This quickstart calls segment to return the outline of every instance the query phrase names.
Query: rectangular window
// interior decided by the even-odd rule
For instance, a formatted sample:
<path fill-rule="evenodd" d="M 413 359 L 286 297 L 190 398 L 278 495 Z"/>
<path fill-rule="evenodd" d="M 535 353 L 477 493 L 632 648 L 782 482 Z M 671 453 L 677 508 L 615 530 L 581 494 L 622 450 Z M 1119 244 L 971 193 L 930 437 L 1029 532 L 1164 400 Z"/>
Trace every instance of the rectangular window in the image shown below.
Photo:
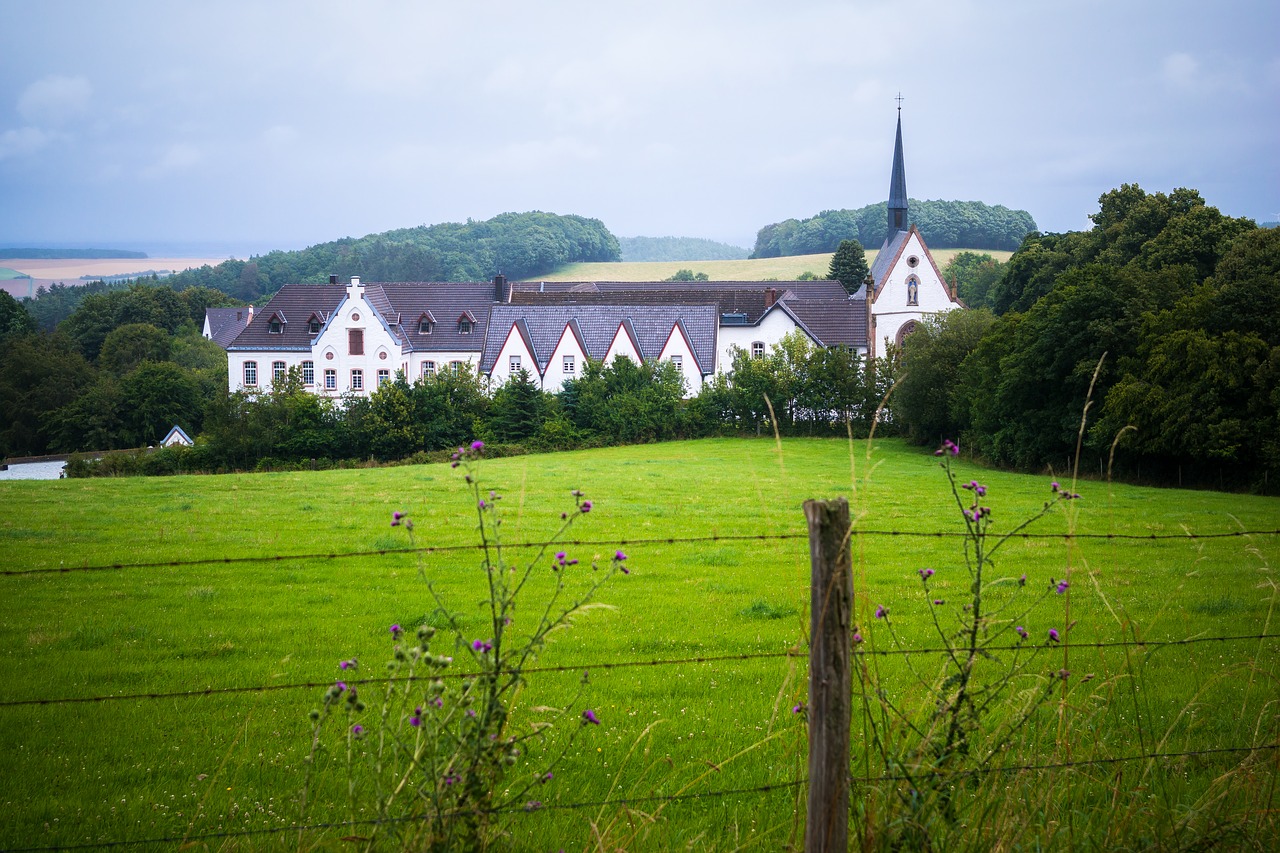
<path fill-rule="evenodd" d="M 676 368 L 678 370 L 683 371 L 682 355 L 672 355 L 670 359 L 672 363 Z"/>
<path fill-rule="evenodd" d="M 385 383 L 390 381 L 390 373 L 388 369 L 379 369 L 377 372 L 377 387 L 381 387 Z"/>
<path fill-rule="evenodd" d="M 361 369 L 353 369 L 351 372 L 351 382 L 350 386 L 352 391 L 360 391 L 364 389 L 363 372 Z"/>
<path fill-rule="evenodd" d="M 462 376 L 464 369 L 466 363 L 462 361 L 452 361 L 450 364 L 452 371 L 455 376 Z"/>
<path fill-rule="evenodd" d="M 325 369 L 324 374 L 324 386 L 326 390 L 336 390 L 337 385 L 336 374 L 336 369 Z"/>
<path fill-rule="evenodd" d="M 314 361 L 303 361 L 301 366 L 304 385 L 309 386 L 315 385 Z"/>
<path fill-rule="evenodd" d="M 436 376 L 436 362 L 428 360 L 423 362 L 422 367 L 422 377 L 429 378 Z"/>
<path fill-rule="evenodd" d="M 521 357 L 518 355 L 511 355 L 509 361 L 509 372 L 512 374 L 518 373 L 521 368 Z"/>
<path fill-rule="evenodd" d="M 425 317 L 420 320 L 419 329 L 419 333 L 423 335 L 431 335 L 433 323 Z"/>
<path fill-rule="evenodd" d="M 363 329 L 348 329 L 349 343 L 349 355 L 364 355 L 363 336 Z"/>
<path fill-rule="evenodd" d="M 472 326 L 471 321 L 467 318 L 461 318 L 458 323 L 458 334 L 463 335 L 469 335 L 472 331 Z"/>
<path fill-rule="evenodd" d="M 318 334 L 320 331 L 321 324 L 318 318 L 312 317 L 309 322 L 308 327 L 310 334 Z"/>
<path fill-rule="evenodd" d="M 569 375 L 573 375 L 575 372 L 575 360 L 573 355 L 564 355 L 562 365 L 564 374 Z"/>
<path fill-rule="evenodd" d="M 256 361 L 245 361 L 243 367 L 243 384 L 247 387 L 253 387 L 257 386 L 257 365 Z"/>
<path fill-rule="evenodd" d="M 751 349 L 751 354 L 753 358 L 759 359 L 764 357 L 765 351 L 765 344 L 760 341 L 752 342 Z"/>
<path fill-rule="evenodd" d="M 287 372 L 286 363 L 282 361 L 275 361 L 272 366 L 273 374 L 273 384 L 277 384 L 281 383 L 285 380 Z"/>

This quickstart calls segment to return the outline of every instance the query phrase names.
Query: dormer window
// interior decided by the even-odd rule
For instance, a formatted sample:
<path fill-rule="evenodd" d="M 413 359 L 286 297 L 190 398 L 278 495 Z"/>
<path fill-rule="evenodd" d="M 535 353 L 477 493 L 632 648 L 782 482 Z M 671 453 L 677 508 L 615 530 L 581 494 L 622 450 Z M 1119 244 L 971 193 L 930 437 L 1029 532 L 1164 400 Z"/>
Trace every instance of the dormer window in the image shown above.
<path fill-rule="evenodd" d="M 472 331 L 472 321 L 467 317 L 463 317 L 459 319 L 457 329 L 458 334 L 463 335 L 469 335 Z"/>
<path fill-rule="evenodd" d="M 419 320 L 419 334 L 425 335 L 429 335 L 432 333 L 433 323 L 428 317 L 424 316 Z"/>
<path fill-rule="evenodd" d="M 321 329 L 321 321 L 317 316 L 313 314 L 310 319 L 308 325 L 308 330 L 310 334 L 314 335 L 319 333 Z"/>
<path fill-rule="evenodd" d="M 273 316 L 268 322 L 268 332 L 271 334 L 282 334 L 283 330 L 283 325 L 281 321 L 277 316 Z"/>

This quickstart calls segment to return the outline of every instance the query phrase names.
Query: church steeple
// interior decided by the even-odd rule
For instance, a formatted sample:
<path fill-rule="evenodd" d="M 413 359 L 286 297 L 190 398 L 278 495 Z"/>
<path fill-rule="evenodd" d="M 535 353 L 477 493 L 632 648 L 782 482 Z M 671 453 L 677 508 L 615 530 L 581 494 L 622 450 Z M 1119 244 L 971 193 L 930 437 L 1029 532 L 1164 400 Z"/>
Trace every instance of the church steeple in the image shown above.
<path fill-rule="evenodd" d="M 909 226 L 908 211 L 908 201 L 906 189 L 901 120 L 901 97 L 899 97 L 897 128 L 890 188 L 888 200 L 888 226 L 887 239 L 891 239 L 896 231 L 907 231 Z"/>

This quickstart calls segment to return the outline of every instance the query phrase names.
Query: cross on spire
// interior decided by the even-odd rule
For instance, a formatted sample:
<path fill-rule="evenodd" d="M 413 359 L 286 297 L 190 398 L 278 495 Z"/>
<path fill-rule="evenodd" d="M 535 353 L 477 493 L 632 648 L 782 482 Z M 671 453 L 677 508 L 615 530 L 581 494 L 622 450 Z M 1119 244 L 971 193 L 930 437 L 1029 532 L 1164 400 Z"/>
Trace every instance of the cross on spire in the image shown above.
<path fill-rule="evenodd" d="M 899 91 L 899 93 L 896 98 L 898 105 L 897 109 L 900 114 L 901 111 L 901 104 L 904 99 Z"/>

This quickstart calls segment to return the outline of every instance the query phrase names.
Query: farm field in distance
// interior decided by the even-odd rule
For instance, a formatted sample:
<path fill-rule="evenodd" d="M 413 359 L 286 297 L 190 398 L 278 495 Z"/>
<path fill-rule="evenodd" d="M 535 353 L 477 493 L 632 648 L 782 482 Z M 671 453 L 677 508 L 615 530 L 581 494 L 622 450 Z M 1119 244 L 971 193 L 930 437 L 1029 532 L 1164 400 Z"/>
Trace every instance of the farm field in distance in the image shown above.
<path fill-rule="evenodd" d="M 768 280 L 791 281 L 808 272 L 823 278 L 830 268 L 831 253 L 771 258 L 736 260 L 584 263 L 571 264 L 557 272 L 536 278 L 545 281 L 661 281 L 684 269 L 694 272 L 706 272 L 710 281 L 757 281 Z M 966 251 L 991 255 L 996 261 L 1007 262 L 1013 252 L 994 250 L 960 249 L 931 250 L 940 270 L 958 253 Z M 867 247 L 866 254 L 868 264 L 872 265 L 879 250 Z"/>
<path fill-rule="evenodd" d="M 388 625 L 414 627 L 435 618 L 422 571 L 478 638 L 487 631 L 477 606 L 486 585 L 474 550 L 476 513 L 460 473 L 445 464 L 322 472 L 0 483 L 0 567 L 9 572 L 91 568 L 0 576 L 0 636 L 8 687 L 0 701 L 0 847 L 158 841 L 167 850 L 187 838 L 230 849 L 339 845 L 348 828 L 269 833 L 297 822 L 313 709 L 324 688 L 287 686 L 334 681 L 340 660 L 358 658 L 363 677 L 378 677 L 391 652 Z M 848 495 L 854 515 L 855 620 L 873 653 L 894 648 L 875 609 L 886 608 L 904 647 L 936 648 L 931 615 L 959 605 L 969 584 L 961 544 L 960 511 L 932 452 L 897 441 L 717 439 L 485 460 L 479 465 L 480 484 L 501 494 L 506 543 L 544 542 L 580 488 L 594 504 L 562 545 L 583 578 L 622 547 L 632 574 L 612 579 L 597 598 L 605 605 L 553 640 L 537 663 L 572 671 L 531 675 L 512 724 L 528 725 L 530 707 L 567 702 L 590 672 L 584 703 L 598 714 L 538 796 L 549 808 L 509 819 L 511 850 L 584 849 L 600 832 L 611 849 L 779 849 L 803 831 L 804 788 L 783 786 L 807 774 L 804 718 L 791 710 L 806 699 L 809 553 L 803 500 Z M 1195 753 L 1195 757 L 1022 772 L 999 779 L 1009 809 L 982 819 L 1019 827 L 1021 846 L 1152 846 L 1152 838 L 1191 838 L 1193 814 L 1229 817 L 1246 796 L 1255 833 L 1276 841 L 1276 752 L 1204 752 L 1277 743 L 1280 663 L 1275 630 L 1280 536 L 1188 537 L 1280 528 L 1280 499 L 1080 481 L 1081 499 L 1057 507 L 1030 529 L 1053 537 L 1009 540 L 997 559 L 998 574 L 1038 596 L 1069 575 L 1068 594 L 1047 593 L 1024 620 L 1037 646 L 1052 626 L 1079 648 L 1044 651 L 1024 677 L 1056 685 L 1060 668 L 1072 674 L 999 759 L 1012 765 L 1039 765 L 1157 753 Z M 986 470 L 959 459 L 957 477 L 984 483 L 999 533 L 1040 510 L 1062 472 L 1040 476 Z M 304 824 L 348 821 L 345 782 L 335 751 L 322 756 Z M 892 690 L 914 695 L 906 657 L 868 655 Z M 854 774 L 882 772 L 867 745 L 865 721 L 854 702 Z M 773 654 L 751 659 L 607 669 L 601 663 Z M 389 525 L 394 510 L 409 513 L 423 555 L 373 553 L 408 547 L 406 533 Z M 1095 644 L 1127 639 L 1189 641 L 1213 637 L 1252 637 L 1173 646 L 1102 648 Z M 678 794 L 715 796 L 584 809 L 554 806 Z M 182 692 L 198 695 L 47 704 L 17 702 Z M 1182 535 L 1179 539 L 1064 538 L 1066 532 L 1122 536 Z M 915 655 L 916 672 L 937 672 L 936 656 Z M 536 748 L 518 770 L 541 772 Z M 1161 836 L 1161 817 L 1189 822 Z M 536 551 L 509 548 L 509 559 L 521 562 Z M 926 595 L 918 570 L 935 569 Z M 201 690 L 282 688 L 201 695 Z"/>
<path fill-rule="evenodd" d="M 38 288 L 60 283 L 70 286 L 83 284 L 92 279 L 83 279 L 82 276 L 102 277 L 143 273 L 148 270 L 167 270 L 178 272 L 207 265 L 216 266 L 228 258 L 148 258 L 69 259 L 6 259 L 0 265 L 31 277 L 31 279 L 0 279 L 0 285 L 16 298 L 31 297 Z"/>

